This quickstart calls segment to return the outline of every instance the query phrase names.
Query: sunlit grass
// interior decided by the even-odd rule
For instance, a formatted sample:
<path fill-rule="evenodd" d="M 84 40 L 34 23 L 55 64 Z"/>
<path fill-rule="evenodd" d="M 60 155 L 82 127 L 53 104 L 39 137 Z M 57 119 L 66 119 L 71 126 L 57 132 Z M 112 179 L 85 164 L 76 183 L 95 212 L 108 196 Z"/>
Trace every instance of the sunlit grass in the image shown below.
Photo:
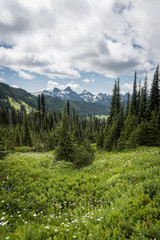
<path fill-rule="evenodd" d="M 90 165 L 81 169 L 77 169 L 70 163 L 62 161 L 56 162 L 54 158 L 54 151 L 43 153 L 28 152 L 26 153 L 21 152 L 8 155 L 5 159 L 0 161 L 0 230 L 1 234 L 0 239 L 58 239 L 128 239 L 160 239 L 160 152 L 160 148 L 149 148 L 145 147 L 134 150 L 121 153 L 96 153 L 96 160 Z"/>

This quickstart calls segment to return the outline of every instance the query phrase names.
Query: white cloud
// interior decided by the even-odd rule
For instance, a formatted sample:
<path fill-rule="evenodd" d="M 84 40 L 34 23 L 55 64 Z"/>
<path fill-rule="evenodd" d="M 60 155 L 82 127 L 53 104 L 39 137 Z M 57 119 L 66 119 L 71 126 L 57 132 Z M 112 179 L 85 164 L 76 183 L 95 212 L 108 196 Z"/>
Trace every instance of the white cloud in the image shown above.
<path fill-rule="evenodd" d="M 160 17 L 159 13 L 160 5 L 160 1 L 156 0 L 152 1 L 140 0 L 78 0 L 80 1 L 70 0 L 53 1 L 47 0 L 24 1 L 14 0 L 1 0 L 0 31 L 0 43 L 4 43 L 13 46 L 10 48 L 0 47 L 0 61 L 2 66 L 11 68 L 15 70 L 20 69 L 18 73 L 21 77 L 29 79 L 33 78 L 32 72 L 47 76 L 52 79 L 59 78 L 68 78 L 73 79 L 80 78 L 80 71 L 96 72 L 112 78 L 124 74 L 133 73 L 136 68 L 139 71 L 151 69 L 159 61 L 160 51 L 159 45 L 160 39 L 160 27 L 159 23 Z M 149 61 L 153 60 L 153 65 Z"/>
<path fill-rule="evenodd" d="M 0 82 L 4 83 L 8 82 L 7 81 L 5 78 L 1 77 L 0 78 Z"/>
<path fill-rule="evenodd" d="M 121 86 L 122 92 L 123 93 L 129 92 L 132 93 L 133 87 L 133 83 L 126 83 Z"/>
<path fill-rule="evenodd" d="M 83 79 L 82 81 L 85 83 L 94 83 L 96 81 L 93 79 Z"/>
<path fill-rule="evenodd" d="M 55 88 L 59 88 L 60 90 L 64 90 L 65 88 L 69 86 L 72 90 L 75 90 L 80 88 L 81 87 L 77 84 L 73 82 L 75 81 L 68 82 L 66 85 L 60 84 L 57 82 L 50 80 L 49 80 L 47 84 L 47 88 L 45 89 L 49 90 L 53 90 Z"/>
<path fill-rule="evenodd" d="M 11 85 L 11 87 L 15 88 L 19 88 L 19 86 L 15 85 Z"/>
<path fill-rule="evenodd" d="M 20 77 L 24 79 L 32 79 L 35 77 L 33 75 L 25 72 L 19 69 L 18 70 L 14 70 L 18 73 L 19 77 Z"/>
<path fill-rule="evenodd" d="M 82 81 L 86 83 L 90 83 L 92 81 L 89 79 L 83 79 Z"/>

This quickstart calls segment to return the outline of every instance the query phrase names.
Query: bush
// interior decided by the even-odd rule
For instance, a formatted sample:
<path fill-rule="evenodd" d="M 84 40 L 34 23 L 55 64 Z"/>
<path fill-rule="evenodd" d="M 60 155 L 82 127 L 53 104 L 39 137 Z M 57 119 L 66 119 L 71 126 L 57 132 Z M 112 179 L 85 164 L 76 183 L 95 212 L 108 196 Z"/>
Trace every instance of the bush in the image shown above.
<path fill-rule="evenodd" d="M 93 149 L 90 148 L 90 147 L 87 149 L 86 150 L 84 146 L 79 146 L 81 147 L 77 147 L 77 148 L 74 155 L 74 163 L 77 167 L 81 167 L 91 164 L 94 159 L 94 153 Z"/>

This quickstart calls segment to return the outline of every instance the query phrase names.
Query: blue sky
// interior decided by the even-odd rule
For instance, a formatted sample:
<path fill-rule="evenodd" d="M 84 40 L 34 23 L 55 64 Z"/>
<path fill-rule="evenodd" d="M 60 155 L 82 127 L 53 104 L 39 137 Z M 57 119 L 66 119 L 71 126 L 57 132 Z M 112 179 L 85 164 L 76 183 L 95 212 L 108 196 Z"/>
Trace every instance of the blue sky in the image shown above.
<path fill-rule="evenodd" d="M 149 85 L 152 80 L 155 67 L 159 61 L 160 51 L 159 45 L 160 39 L 159 13 L 160 5 L 160 0 L 147 1 L 145 0 L 100 0 L 81 0 L 77 1 L 73 0 L 29 0 L 25 1 L 11 0 L 1 0 L 0 29 L 0 81 L 16 87 L 20 87 L 28 91 L 33 92 L 44 89 L 52 89 L 56 87 L 63 89 L 68 86 L 77 92 L 81 92 L 86 89 L 94 93 L 111 93 L 115 79 L 120 78 L 121 92 L 124 93 L 132 90 L 135 69 L 138 75 L 138 81 L 143 81 L 147 72 Z"/>

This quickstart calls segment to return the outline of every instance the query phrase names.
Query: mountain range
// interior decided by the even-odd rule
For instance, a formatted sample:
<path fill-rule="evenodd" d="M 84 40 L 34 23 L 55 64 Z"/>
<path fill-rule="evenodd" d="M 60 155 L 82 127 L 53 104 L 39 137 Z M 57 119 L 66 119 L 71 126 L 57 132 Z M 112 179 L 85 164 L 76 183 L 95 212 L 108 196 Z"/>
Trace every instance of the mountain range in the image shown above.
<path fill-rule="evenodd" d="M 108 104 L 110 104 L 112 96 L 108 94 L 98 93 L 100 94 L 96 95 L 86 90 L 79 94 L 74 91 L 69 87 L 68 87 L 63 90 L 57 89 L 59 88 L 55 88 L 52 90 L 45 90 L 37 92 L 31 93 L 36 96 L 43 93 L 43 94 L 48 96 L 62 98 L 60 99 L 66 100 L 77 101 L 93 103 Z"/>
<path fill-rule="evenodd" d="M 60 91 L 55 89 L 54 92 L 59 92 L 59 96 L 58 93 L 55 95 L 51 93 L 54 91 L 49 91 L 45 90 L 43 91 L 45 95 L 46 111 L 54 111 L 58 110 L 63 111 L 64 107 L 66 104 L 66 99 L 67 99 L 71 100 L 70 101 L 71 110 L 74 106 L 79 113 L 80 117 L 96 115 L 108 115 L 110 106 L 110 104 L 106 104 L 104 108 L 103 104 L 92 102 L 88 102 L 83 99 L 75 92 L 69 88 L 62 91 Z M 8 85 L 4 83 L 0 83 L 0 104 L 5 103 L 6 104 L 8 108 L 13 107 L 16 109 L 24 108 L 29 112 L 33 110 L 34 112 L 37 108 L 38 104 L 38 99 L 37 95 L 42 93 L 42 91 L 32 94 L 20 88 L 15 88 Z"/>

